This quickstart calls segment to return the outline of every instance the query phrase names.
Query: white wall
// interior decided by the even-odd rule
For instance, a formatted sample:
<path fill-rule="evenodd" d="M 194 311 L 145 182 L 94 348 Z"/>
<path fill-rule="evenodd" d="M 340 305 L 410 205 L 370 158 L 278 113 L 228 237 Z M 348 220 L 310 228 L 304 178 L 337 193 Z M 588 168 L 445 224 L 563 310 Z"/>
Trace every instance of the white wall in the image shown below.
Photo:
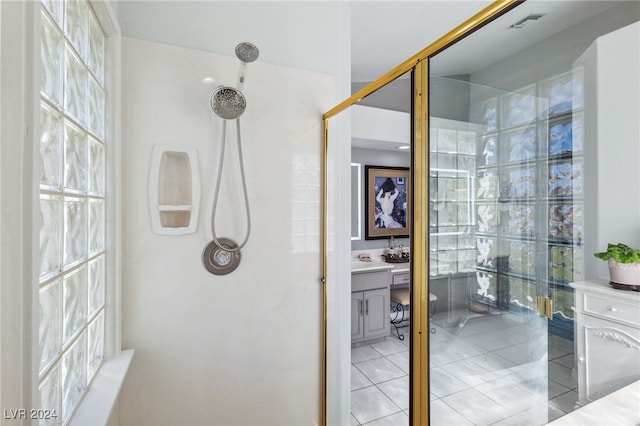
<path fill-rule="evenodd" d="M 407 145 L 411 143 L 411 117 L 409 113 L 359 105 L 355 105 L 351 107 L 352 120 L 351 134 L 351 138 L 364 141 L 358 145 L 352 142 L 352 146 L 356 146 L 377 149 L 394 149 L 399 145 Z"/>
<path fill-rule="evenodd" d="M 324 2 L 150 1 L 116 1 L 122 35 L 185 47 L 232 55 L 235 44 L 246 39 L 260 47 L 260 59 L 249 68 L 247 91 L 256 83 L 256 69 L 253 65 L 269 63 L 314 71 L 336 76 L 335 87 L 323 95 L 331 99 L 326 108 L 315 115 L 318 123 L 324 111 L 350 95 L 351 20 L 349 3 L 343 2 Z M 346 424 L 349 420 L 350 337 L 348 323 L 350 260 L 349 220 L 343 216 L 343 206 L 349 203 L 348 187 L 329 187 L 337 189 L 331 196 L 334 201 L 330 206 L 330 260 L 327 278 L 328 311 L 327 384 L 327 420 L 329 424 Z M 339 182 L 349 178 L 349 144 L 333 143 L 329 155 L 330 178 Z M 315 384 L 309 389 L 274 389 L 270 391 L 292 395 L 311 392 L 300 407 L 270 405 L 270 410 L 282 419 L 308 409 L 311 401 L 319 402 Z M 231 358 L 217 361 L 220 368 L 234 371 L 262 355 L 238 353 Z M 316 324 L 303 324 L 300 320 L 287 317 L 298 326 L 303 326 L 315 343 L 320 337 Z M 232 64 L 226 81 L 215 75 L 222 83 L 235 83 L 237 60 L 229 59 Z M 223 409 L 228 417 L 242 423 L 248 414 L 233 413 L 235 405 Z M 337 124 L 334 119 L 332 131 L 344 140 L 350 126 Z M 303 364 L 319 380 L 319 363 L 307 358 Z M 243 388 L 252 388 L 268 379 L 255 374 L 252 380 L 240 383 Z M 309 101 L 309 89 L 316 93 L 312 86 L 296 94 L 297 102 L 302 105 Z M 242 396 L 238 402 L 244 404 L 242 411 L 262 409 L 257 404 Z M 314 404 L 303 423 L 317 422 L 318 410 Z M 279 276 L 275 285 L 293 285 L 296 279 Z M 298 262 L 297 256 L 279 249 L 286 262 Z M 275 123 L 284 129 L 297 119 L 297 115 Z M 279 175 L 280 170 L 273 168 L 260 176 L 260 180 Z M 265 215 L 264 205 L 254 206 L 254 214 Z M 203 180 L 205 203 L 211 183 Z M 281 153 L 272 150 L 261 160 L 274 158 Z M 260 303 L 260 292 L 250 294 L 253 303 Z M 185 318 L 180 324 L 198 326 L 197 322 Z M 152 410 L 166 403 L 165 399 L 156 399 Z M 270 102 L 266 102 L 257 109 L 273 109 Z M 270 91 L 271 101 L 278 99 L 279 92 Z M 273 240 L 279 240 L 287 230 L 280 230 Z M 201 269 L 199 264 L 194 257 L 190 267 Z M 190 387 L 203 395 L 204 386 Z M 273 331 L 269 335 L 278 336 L 288 330 Z M 304 272 L 316 279 L 314 268 Z M 202 221 L 206 220 L 207 210 L 201 209 Z M 201 169 L 208 172 L 208 167 L 201 161 Z M 285 147 L 286 155 L 292 155 L 290 147 Z M 273 253 L 271 245 L 262 252 Z M 209 408 L 196 414 L 204 415 L 209 413 Z M 154 382 L 140 383 L 145 386 L 154 386 Z M 269 423 L 269 419 L 263 415 L 262 423 Z M 266 319 L 276 318 L 272 311 Z M 280 338 L 293 342 L 292 336 Z M 319 308 L 319 300 L 310 309 Z M 314 258 L 319 266 L 319 252 Z M 251 265 L 246 258 L 242 266 Z M 246 250 L 255 242 L 255 235 Z M 234 283 L 239 280 L 236 270 Z M 263 271 L 254 271 L 260 277 Z M 209 111 L 206 119 L 212 120 Z M 126 328 L 128 317 L 123 322 Z M 273 372 L 280 368 L 274 365 Z"/>
<path fill-rule="evenodd" d="M 28 2 L 0 2 L 0 109 L 1 113 L 0 130 L 0 205 L 1 209 L 0 234 L 0 409 L 32 408 L 37 397 L 37 374 L 32 373 L 32 366 L 37 365 L 38 325 L 31 315 L 37 305 L 37 290 L 32 285 L 38 267 L 32 259 L 38 248 L 38 236 L 33 227 L 36 212 L 39 214 L 37 185 L 39 173 L 34 166 L 36 154 L 32 136 L 40 115 L 34 113 L 34 106 L 39 105 L 39 92 L 32 86 L 33 77 L 39 75 L 35 64 L 38 57 L 34 48 L 39 39 L 34 39 L 33 20 L 40 13 L 36 3 Z"/>
<path fill-rule="evenodd" d="M 640 130 L 640 51 L 640 23 L 632 24 L 598 38 L 576 62 L 576 67 L 584 67 L 585 85 L 585 105 L 593 107 L 585 109 L 585 167 L 592 171 L 585 176 L 585 186 L 594 189 L 585 194 L 585 225 L 588 238 L 585 238 L 585 278 L 609 279 L 607 263 L 592 257 L 592 253 L 605 251 L 608 243 L 624 243 L 636 248 L 640 247 L 640 170 L 640 144 L 639 140 Z"/>
<path fill-rule="evenodd" d="M 226 276 L 212 276 L 201 266 L 201 252 L 210 239 L 208 220 L 212 187 L 218 159 L 221 122 L 208 107 L 210 88 L 201 85 L 202 71 L 211 71 L 221 80 L 234 81 L 239 64 L 237 58 L 127 38 L 123 40 L 123 180 L 124 184 L 123 347 L 136 349 L 136 355 L 119 401 L 120 424 L 313 424 L 319 420 L 321 320 L 320 251 L 320 181 L 321 115 L 335 103 L 335 79 L 331 76 L 261 63 L 251 63 L 245 91 L 248 105 L 242 120 L 244 157 L 252 214 L 252 233 L 237 270 Z M 148 168 L 152 145 L 159 143 L 175 143 L 195 146 L 199 154 L 203 195 L 200 222 L 195 234 L 183 236 L 160 236 L 152 234 L 147 203 Z M 217 234 L 241 241 L 245 229 L 237 155 L 227 155 L 224 170 L 223 185 L 218 206 Z M 230 125 L 228 154 L 235 154 L 235 133 Z"/>
<path fill-rule="evenodd" d="M 573 63 L 596 38 L 636 21 L 640 20 L 640 3 L 636 1 L 628 1 L 614 7 L 594 17 L 567 29 L 488 67 L 471 74 L 470 81 L 474 83 L 507 90 L 517 90 L 533 81 L 537 81 L 550 77 L 559 72 L 570 70 Z"/>

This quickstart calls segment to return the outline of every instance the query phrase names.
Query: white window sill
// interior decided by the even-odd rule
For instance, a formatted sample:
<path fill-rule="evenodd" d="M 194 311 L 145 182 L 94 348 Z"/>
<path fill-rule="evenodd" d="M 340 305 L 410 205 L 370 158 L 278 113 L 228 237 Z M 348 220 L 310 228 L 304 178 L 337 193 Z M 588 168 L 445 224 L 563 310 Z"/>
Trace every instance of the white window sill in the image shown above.
<path fill-rule="evenodd" d="M 117 356 L 105 361 L 97 373 L 91 385 L 69 423 L 72 426 L 92 426 L 107 425 L 118 397 L 122 385 L 126 376 L 134 354 L 134 350 L 122 350 Z"/>

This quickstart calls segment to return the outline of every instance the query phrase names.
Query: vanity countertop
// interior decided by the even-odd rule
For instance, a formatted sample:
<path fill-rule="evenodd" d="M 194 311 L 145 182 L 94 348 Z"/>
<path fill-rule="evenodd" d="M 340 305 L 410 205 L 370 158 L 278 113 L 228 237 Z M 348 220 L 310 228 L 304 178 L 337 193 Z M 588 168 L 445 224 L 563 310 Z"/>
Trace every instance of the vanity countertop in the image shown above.
<path fill-rule="evenodd" d="M 352 261 L 351 268 L 351 273 L 366 272 L 373 272 L 385 270 L 389 270 L 393 269 L 394 265 L 389 263 L 376 261 L 368 262 L 356 261 Z"/>
<path fill-rule="evenodd" d="M 383 270 L 390 270 L 391 274 L 409 273 L 409 262 L 403 263 L 388 263 L 384 261 L 383 253 L 385 249 L 374 249 L 372 250 L 364 250 L 352 251 L 352 257 L 351 272 L 371 272 Z M 359 255 L 364 253 L 369 254 L 371 258 L 371 262 L 364 262 L 359 260 Z"/>
<path fill-rule="evenodd" d="M 393 265 L 393 269 L 391 271 L 392 274 L 396 274 L 407 273 L 410 271 L 409 264 L 408 262 L 404 263 L 400 263 L 392 264 Z"/>

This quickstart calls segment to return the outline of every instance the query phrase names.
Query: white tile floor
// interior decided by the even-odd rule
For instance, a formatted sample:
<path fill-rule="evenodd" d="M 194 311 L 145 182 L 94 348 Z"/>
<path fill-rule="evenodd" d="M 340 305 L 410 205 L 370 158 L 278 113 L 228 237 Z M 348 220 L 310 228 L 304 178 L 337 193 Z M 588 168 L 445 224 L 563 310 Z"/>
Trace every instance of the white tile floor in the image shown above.
<path fill-rule="evenodd" d="M 409 405 L 409 356 L 408 335 L 403 342 L 394 336 L 389 336 L 383 341 L 352 349 L 351 384 L 351 403 L 352 425 L 408 425 L 409 421 L 408 413 Z"/>
<path fill-rule="evenodd" d="M 571 374 L 573 366 L 573 342 L 547 333 L 543 318 L 509 313 L 476 315 L 465 313 L 437 315 L 431 320 L 430 360 L 431 426 L 484 425 L 542 425 L 573 410 L 577 398 L 576 383 Z M 352 425 L 409 425 L 409 341 L 408 328 L 403 328 L 405 340 L 398 340 L 392 327 L 392 335 L 377 343 L 352 349 L 351 392 L 351 413 Z"/>

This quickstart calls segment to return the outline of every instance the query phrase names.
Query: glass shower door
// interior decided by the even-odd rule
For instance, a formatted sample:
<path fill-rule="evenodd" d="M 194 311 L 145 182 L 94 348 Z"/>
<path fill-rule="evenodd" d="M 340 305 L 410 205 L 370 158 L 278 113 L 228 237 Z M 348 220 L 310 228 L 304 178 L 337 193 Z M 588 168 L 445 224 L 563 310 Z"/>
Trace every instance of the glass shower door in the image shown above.
<path fill-rule="evenodd" d="M 580 126 L 570 98 L 546 96 L 553 87 L 578 84 L 580 76 L 569 73 L 512 91 L 501 90 L 450 78 L 430 75 L 430 299 L 430 416 L 432 425 L 483 424 L 510 421 L 520 424 L 543 424 L 563 414 L 550 400 L 576 387 L 569 368 L 558 370 L 549 361 L 550 354 L 573 355 L 572 295 L 566 284 L 578 276 L 580 270 L 581 206 L 575 199 L 581 191 L 581 164 L 578 143 L 564 140 Z M 552 375 L 559 381 L 549 381 Z"/>

